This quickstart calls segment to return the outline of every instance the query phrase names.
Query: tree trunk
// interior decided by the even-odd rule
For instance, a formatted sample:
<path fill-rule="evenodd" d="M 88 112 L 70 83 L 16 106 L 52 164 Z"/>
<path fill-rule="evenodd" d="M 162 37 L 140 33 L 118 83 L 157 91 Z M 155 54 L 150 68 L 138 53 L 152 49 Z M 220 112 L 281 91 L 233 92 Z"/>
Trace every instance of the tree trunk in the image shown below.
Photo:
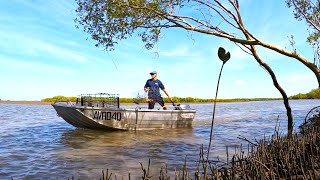
<path fill-rule="evenodd" d="M 316 76 L 317 78 L 318 84 L 318 88 L 320 88 L 320 74 L 319 72 Z"/>
<path fill-rule="evenodd" d="M 257 54 L 256 50 L 254 46 L 251 46 L 251 52 L 252 52 L 254 57 L 261 66 L 265 68 L 270 75 L 272 79 L 274 85 L 278 90 L 281 94 L 282 95 L 284 104 L 287 111 L 288 123 L 288 133 L 287 133 L 289 138 L 293 137 L 292 136 L 293 128 L 293 121 L 292 112 L 291 108 L 289 104 L 289 100 L 287 95 L 286 93 L 281 86 L 280 86 L 274 73 L 270 66 L 261 60 L 259 56 Z"/>

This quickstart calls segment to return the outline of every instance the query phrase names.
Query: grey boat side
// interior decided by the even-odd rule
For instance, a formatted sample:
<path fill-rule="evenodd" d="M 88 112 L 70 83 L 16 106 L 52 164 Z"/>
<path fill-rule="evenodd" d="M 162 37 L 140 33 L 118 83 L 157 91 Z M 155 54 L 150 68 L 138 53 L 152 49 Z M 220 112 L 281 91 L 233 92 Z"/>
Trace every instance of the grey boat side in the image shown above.
<path fill-rule="evenodd" d="M 143 130 L 156 129 L 179 128 L 191 128 L 192 124 L 196 111 L 192 109 L 154 110 L 135 108 L 129 109 L 109 107 L 98 107 L 82 106 L 70 104 L 62 103 L 54 103 L 52 105 L 57 112 L 57 114 L 63 118 L 67 122 L 72 125 L 76 127 L 83 128 L 95 129 L 112 130 Z"/>

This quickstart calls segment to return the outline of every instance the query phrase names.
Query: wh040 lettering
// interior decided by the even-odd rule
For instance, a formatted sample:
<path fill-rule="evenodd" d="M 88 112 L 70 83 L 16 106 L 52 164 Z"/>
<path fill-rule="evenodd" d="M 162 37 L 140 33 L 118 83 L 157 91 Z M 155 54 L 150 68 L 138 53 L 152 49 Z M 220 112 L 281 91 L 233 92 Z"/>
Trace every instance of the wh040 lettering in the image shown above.
<path fill-rule="evenodd" d="M 120 121 L 122 117 L 122 116 L 121 112 L 107 112 L 95 111 L 94 114 L 94 119 L 101 120 L 115 120 Z"/>

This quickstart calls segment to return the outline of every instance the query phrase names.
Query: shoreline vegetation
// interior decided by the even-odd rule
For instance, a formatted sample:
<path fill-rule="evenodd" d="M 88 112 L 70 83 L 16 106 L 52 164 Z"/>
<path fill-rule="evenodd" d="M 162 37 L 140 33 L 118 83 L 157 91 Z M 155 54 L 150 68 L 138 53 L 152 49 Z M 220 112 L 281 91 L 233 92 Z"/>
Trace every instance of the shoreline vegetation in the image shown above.
<path fill-rule="evenodd" d="M 0 100 L 0 104 L 21 104 L 46 105 L 50 105 L 55 102 L 56 102 L 56 100 L 48 101 L 42 101 L 44 100 L 39 101 L 33 100 L 34 101 L 26 100 Z M 238 98 L 234 99 L 217 99 L 217 103 L 240 102 L 261 101 L 267 101 L 278 100 L 282 100 L 282 98 Z M 194 104 L 211 103 L 215 103 L 212 101 L 188 101 L 190 102 L 184 101 L 173 101 L 176 103 L 187 103 Z M 128 105 L 132 104 L 136 104 L 133 100 L 129 100 L 134 98 L 125 98 L 125 100 L 122 99 L 124 98 L 120 98 L 120 104 Z M 58 99 L 57 101 L 68 101 L 75 102 L 77 101 L 72 98 L 68 97 L 66 97 L 62 99 Z M 164 98 L 164 101 L 169 104 L 171 104 L 171 102 L 166 98 Z M 143 102 L 141 103 L 138 104 L 148 104 Z M 55 97 L 51 98 L 54 99 Z"/>
<path fill-rule="evenodd" d="M 149 158 L 149 164 L 145 168 L 141 163 L 141 175 L 142 179 L 148 179 L 157 178 L 161 180 L 174 179 L 206 179 L 249 179 L 247 180 L 256 179 L 320 179 L 320 147 L 320 132 L 319 125 L 313 124 L 314 125 L 305 131 L 297 132 L 290 138 L 284 135 L 280 134 L 278 129 L 276 129 L 273 135 L 259 140 L 260 141 L 252 142 L 248 141 L 248 150 L 244 150 L 242 145 L 241 145 L 236 154 L 229 158 L 227 158 L 227 162 L 217 161 L 209 161 L 209 172 L 204 175 L 204 165 L 206 161 L 204 158 L 204 151 L 201 147 L 200 151 L 199 160 L 197 161 L 196 170 L 190 170 L 186 162 L 173 172 L 168 171 L 167 165 L 161 168 L 158 174 L 152 174 L 148 171 L 152 165 Z M 100 179 L 125 179 L 126 175 L 119 176 L 113 175 L 107 168 L 106 172 L 102 171 L 102 175 Z M 319 121 L 319 119 L 313 119 L 313 121 Z M 128 179 L 130 179 L 130 173 L 128 173 Z M 226 151 L 228 155 L 228 146 Z"/>
<path fill-rule="evenodd" d="M 180 97 L 173 97 L 173 101 L 176 103 L 213 103 L 214 101 L 214 99 L 205 99 L 189 97 L 182 98 Z M 257 101 L 261 101 L 276 100 L 280 100 L 283 98 L 234 98 L 232 99 L 217 99 L 217 102 L 238 102 Z M 55 97 L 50 98 L 46 98 L 41 100 L 41 102 L 50 102 L 63 101 L 67 101 L 76 102 L 78 97 L 53 96 Z M 134 102 L 145 103 L 144 100 L 144 98 L 138 98 L 140 99 L 134 98 L 119 98 L 119 102 L 122 103 L 130 103 L 134 104 Z M 163 98 L 166 103 L 171 103 L 169 99 L 166 97 Z"/>
<path fill-rule="evenodd" d="M 55 96 L 51 98 L 46 98 L 39 101 L 18 100 L 0 100 L 0 104 L 25 104 L 44 105 L 49 105 L 57 101 L 65 101 L 76 102 L 76 97 Z M 283 100 L 280 98 L 237 98 L 233 99 L 217 99 L 217 102 L 241 102 L 260 101 Z M 192 97 L 184 98 L 179 98 L 175 97 L 174 100 L 175 103 L 192 103 L 196 104 L 207 103 L 214 103 L 213 99 L 208 99 L 190 98 Z M 121 105 L 122 104 L 127 105 L 134 104 L 134 98 L 120 98 L 119 100 Z M 168 98 L 164 98 L 165 102 L 170 104 L 171 103 Z M 141 99 L 139 104 L 148 104 L 142 101 L 144 101 L 145 100 Z"/>
<path fill-rule="evenodd" d="M 215 100 L 213 98 L 211 99 L 207 99 L 188 97 L 173 97 L 173 101 L 176 103 L 214 103 Z M 239 102 L 260 101 L 281 100 L 283 99 L 281 98 L 234 98 L 230 99 L 217 99 L 216 103 L 217 102 Z M 309 92 L 310 93 L 302 94 L 300 93 L 296 95 L 288 97 L 290 98 L 288 99 L 320 99 L 320 89 L 314 89 Z M 58 101 L 69 101 L 76 102 L 77 98 L 78 97 L 53 96 L 55 97 L 42 99 L 41 102 L 50 102 L 52 103 Z M 139 101 L 137 102 L 143 103 L 144 102 L 144 98 L 121 98 L 119 99 L 120 103 L 133 103 Z M 166 97 L 163 98 L 166 103 L 170 103 L 170 100 Z"/>
<path fill-rule="evenodd" d="M 0 100 L 0 104 L 19 104 L 34 105 L 50 105 L 51 103 L 51 102 L 35 101 L 18 100 L 17 100 Z"/>
<path fill-rule="evenodd" d="M 55 96 L 51 98 L 45 98 L 40 101 L 36 101 L 14 100 L 1 100 L 0 98 L 0 104 L 26 104 L 45 105 L 49 105 L 57 101 L 67 101 L 76 102 L 77 98 L 78 97 L 69 97 L 58 95 L 60 96 Z M 207 99 L 188 97 L 173 97 L 173 101 L 176 103 L 214 103 L 214 99 Z M 320 89 L 313 89 L 308 93 L 304 94 L 300 93 L 296 95 L 291 96 L 288 98 L 292 100 L 305 99 L 320 99 Z M 233 98 L 231 99 L 217 99 L 217 102 L 240 102 L 259 101 L 283 100 L 281 99 L 283 98 Z M 123 104 L 134 104 L 135 101 L 136 103 L 137 98 L 120 98 L 119 101 Z M 141 98 L 137 100 L 142 104 L 144 104 L 144 98 Z M 167 103 L 171 103 L 167 97 L 164 97 L 164 101 Z"/>

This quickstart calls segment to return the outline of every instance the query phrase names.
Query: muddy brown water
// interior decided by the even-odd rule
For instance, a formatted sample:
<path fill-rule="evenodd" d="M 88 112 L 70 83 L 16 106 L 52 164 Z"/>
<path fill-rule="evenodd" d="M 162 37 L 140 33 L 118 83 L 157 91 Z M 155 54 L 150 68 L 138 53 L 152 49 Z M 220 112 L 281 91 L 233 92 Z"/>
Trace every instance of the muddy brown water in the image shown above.
<path fill-rule="evenodd" d="M 11 104 L 0 104 L 0 179 L 67 179 L 73 177 L 77 179 L 100 179 L 102 170 L 108 169 L 119 177 L 127 178 L 129 172 L 134 179 L 142 176 L 140 162 L 146 167 L 150 157 L 151 161 L 151 173 L 157 179 L 161 167 L 168 166 L 169 171 L 180 170 L 185 160 L 189 169 L 194 170 L 195 164 L 199 157 L 200 148 L 202 144 L 207 147 L 209 138 L 213 104 L 191 104 L 191 107 L 197 110 L 193 128 L 189 129 L 178 129 L 129 132 L 108 132 L 75 128 L 56 115 L 54 109 L 49 105 Z M 226 160 L 226 145 L 233 149 L 241 144 L 245 147 L 248 143 L 237 137 L 242 136 L 253 141 L 264 136 L 270 136 L 274 131 L 279 116 L 280 132 L 286 134 L 287 123 L 285 109 L 281 101 L 258 101 L 256 102 L 221 103 L 217 105 L 213 144 L 210 155 L 210 159 Z M 295 128 L 303 122 L 305 116 L 311 108 L 320 105 L 320 100 L 294 100 L 290 102 L 293 112 Z"/>

